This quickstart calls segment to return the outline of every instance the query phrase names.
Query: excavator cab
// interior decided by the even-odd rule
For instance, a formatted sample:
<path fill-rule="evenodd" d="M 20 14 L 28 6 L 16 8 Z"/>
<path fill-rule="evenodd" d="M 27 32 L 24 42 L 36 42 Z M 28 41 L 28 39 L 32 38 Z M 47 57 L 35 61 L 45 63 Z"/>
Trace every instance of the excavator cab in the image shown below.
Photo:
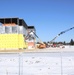
<path fill-rule="evenodd" d="M 38 47 L 40 49 L 46 48 L 46 44 L 42 43 L 40 43 Z"/>

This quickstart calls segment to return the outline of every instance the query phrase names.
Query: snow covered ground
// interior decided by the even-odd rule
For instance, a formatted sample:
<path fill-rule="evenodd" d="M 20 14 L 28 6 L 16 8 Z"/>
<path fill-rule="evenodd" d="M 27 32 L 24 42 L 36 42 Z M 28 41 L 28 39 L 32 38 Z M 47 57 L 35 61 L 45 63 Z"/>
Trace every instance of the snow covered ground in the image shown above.
<path fill-rule="evenodd" d="M 49 51 L 48 49 L 45 53 L 45 49 L 42 53 L 42 50 L 41 52 L 37 51 L 39 52 L 32 52 L 16 53 L 0 53 L 0 75 L 74 75 L 74 50 L 73 52 L 74 48 L 68 48 L 68 47 L 64 49 L 58 49 L 57 51 L 57 49 Z"/>

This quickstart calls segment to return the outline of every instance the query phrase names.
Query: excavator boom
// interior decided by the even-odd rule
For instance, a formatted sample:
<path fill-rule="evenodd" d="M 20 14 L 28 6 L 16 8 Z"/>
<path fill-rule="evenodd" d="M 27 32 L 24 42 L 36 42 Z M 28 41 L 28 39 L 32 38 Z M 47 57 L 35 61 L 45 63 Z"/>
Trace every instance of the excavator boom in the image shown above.
<path fill-rule="evenodd" d="M 32 31 L 30 31 L 29 34 L 26 36 L 26 39 L 30 39 L 31 37 L 32 39 L 36 37 L 39 40 L 39 45 L 36 46 L 40 49 L 42 49 L 42 48 L 46 48 L 46 45 L 40 40 L 40 38 L 37 36 L 36 33 Z M 34 37 L 34 36 L 36 36 Z"/>
<path fill-rule="evenodd" d="M 74 27 L 72 27 L 66 30 L 61 32 L 50 41 L 51 44 L 56 38 L 64 33 L 73 29 L 74 29 Z"/>

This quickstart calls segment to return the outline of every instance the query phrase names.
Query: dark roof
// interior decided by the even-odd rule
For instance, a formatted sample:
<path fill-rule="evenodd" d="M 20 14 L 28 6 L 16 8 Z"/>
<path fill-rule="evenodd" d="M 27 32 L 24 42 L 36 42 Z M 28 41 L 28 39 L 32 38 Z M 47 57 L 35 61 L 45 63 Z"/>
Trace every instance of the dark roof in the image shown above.
<path fill-rule="evenodd" d="M 15 23 L 16 25 L 23 26 L 27 29 L 27 28 L 30 29 L 34 29 L 35 31 L 35 27 L 33 26 L 28 26 L 24 20 L 22 19 L 20 19 L 16 17 L 17 18 L 0 18 L 0 23 L 4 24 L 7 23 Z"/>
<path fill-rule="evenodd" d="M 34 26 L 33 26 L 28 26 L 28 29 L 34 29 L 35 32 L 36 30 Z"/>
<path fill-rule="evenodd" d="M 8 23 L 12 23 L 19 24 L 18 20 L 19 22 L 19 18 L 0 18 L 0 23 L 4 23 L 2 24 Z"/>
<path fill-rule="evenodd" d="M 23 19 L 19 19 L 19 26 L 24 26 L 27 30 L 28 27 L 26 23 Z"/>
<path fill-rule="evenodd" d="M 35 29 L 35 27 L 33 26 L 28 26 L 28 29 Z"/>
<path fill-rule="evenodd" d="M 23 26 L 26 28 L 28 28 L 27 24 L 26 23 L 23 19 L 15 18 L 0 18 L 0 23 L 4 24 L 7 23 L 15 23 L 16 25 Z"/>

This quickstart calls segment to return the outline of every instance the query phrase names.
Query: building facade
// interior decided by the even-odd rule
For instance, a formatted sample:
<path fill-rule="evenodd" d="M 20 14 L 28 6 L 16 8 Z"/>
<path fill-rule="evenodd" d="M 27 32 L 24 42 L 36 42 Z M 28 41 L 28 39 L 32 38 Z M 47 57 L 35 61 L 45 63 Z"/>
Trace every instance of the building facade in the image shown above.
<path fill-rule="evenodd" d="M 0 49 L 19 49 L 28 48 L 28 45 L 25 38 L 27 36 L 28 32 L 28 26 L 24 20 L 23 19 L 15 18 L 0 18 Z"/>

